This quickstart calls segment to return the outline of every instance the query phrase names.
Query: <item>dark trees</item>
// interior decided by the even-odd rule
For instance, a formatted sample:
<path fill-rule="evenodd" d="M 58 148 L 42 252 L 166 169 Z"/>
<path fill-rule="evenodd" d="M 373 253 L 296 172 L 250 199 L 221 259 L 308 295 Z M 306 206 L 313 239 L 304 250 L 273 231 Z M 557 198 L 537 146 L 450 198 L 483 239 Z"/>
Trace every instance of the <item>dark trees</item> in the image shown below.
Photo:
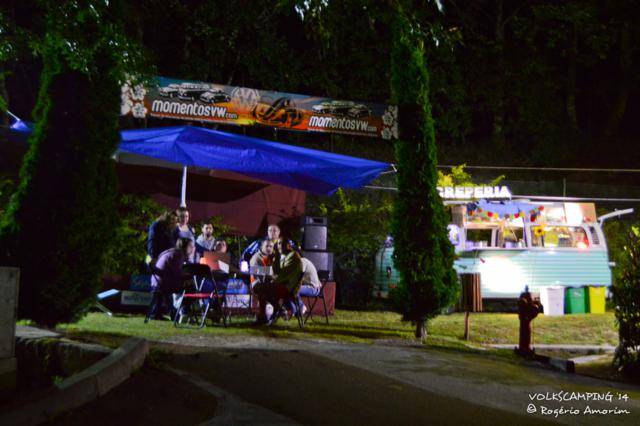
<path fill-rule="evenodd" d="M 21 267 L 19 316 L 50 327 L 61 322 L 76 320 L 91 305 L 100 286 L 105 254 L 109 247 L 117 221 L 115 213 L 115 174 L 112 157 L 119 141 L 118 123 L 121 86 L 125 70 L 136 55 L 130 51 L 114 16 L 118 17 L 117 2 L 88 2 L 68 2 L 63 6 L 55 4 L 45 10 L 47 29 L 37 45 L 43 64 L 40 90 L 34 116 L 37 124 L 21 169 L 19 185 L 0 226 L 0 244 L 3 261 Z"/>

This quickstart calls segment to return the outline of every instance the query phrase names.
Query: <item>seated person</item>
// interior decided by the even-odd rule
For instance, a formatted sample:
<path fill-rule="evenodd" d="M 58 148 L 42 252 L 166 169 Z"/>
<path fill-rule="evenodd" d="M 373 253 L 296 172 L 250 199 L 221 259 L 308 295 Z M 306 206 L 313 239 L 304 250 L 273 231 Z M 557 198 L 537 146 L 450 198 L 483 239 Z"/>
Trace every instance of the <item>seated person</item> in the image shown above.
<path fill-rule="evenodd" d="M 204 251 L 214 251 L 214 246 L 216 241 L 213 235 L 213 227 L 211 223 L 205 223 L 202 227 L 202 234 L 197 238 L 196 243 L 196 249 L 198 253 L 202 256 Z"/>
<path fill-rule="evenodd" d="M 215 242 L 213 251 L 216 252 L 223 253 L 227 253 L 228 248 L 227 245 L 226 241 L 223 239 L 219 239 Z"/>
<path fill-rule="evenodd" d="M 309 259 L 305 258 L 301 258 L 302 264 L 302 273 L 303 271 L 302 285 L 299 294 L 301 296 L 316 296 L 319 294 L 322 284 L 318 276 L 317 270 L 315 266 Z"/>
<path fill-rule="evenodd" d="M 302 297 L 314 297 L 319 295 L 321 290 L 322 284 L 318 276 L 317 270 L 314 264 L 308 259 L 303 257 L 301 258 L 302 264 L 302 270 L 303 274 L 302 283 L 298 296 L 303 315 L 305 314 L 307 309 L 302 300 Z"/>
<path fill-rule="evenodd" d="M 263 241 L 267 240 L 271 241 L 275 245 L 280 238 L 281 231 L 278 225 L 270 224 L 267 229 L 267 234 L 266 238 L 253 241 L 242 253 L 242 259 L 249 262 L 254 254 L 258 252 L 261 247 Z"/>
<path fill-rule="evenodd" d="M 151 280 L 152 294 L 152 298 L 148 313 L 145 322 L 151 319 L 161 319 L 163 314 L 162 311 L 166 305 L 172 312 L 170 299 L 170 295 L 179 291 L 185 278 L 182 273 L 182 266 L 185 262 L 195 251 L 195 247 L 193 241 L 188 238 L 179 238 L 176 243 L 175 247 L 162 252 L 152 266 L 152 276 Z"/>
<path fill-rule="evenodd" d="M 223 237 L 216 240 L 213 251 L 216 253 L 226 253 L 228 258 L 228 262 L 233 268 L 237 268 L 238 264 L 236 256 L 234 256 L 233 252 L 229 250 L 228 243 Z"/>
<path fill-rule="evenodd" d="M 262 241 L 261 247 L 259 251 L 253 255 L 249 263 L 250 267 L 256 266 L 267 267 L 272 265 L 274 254 L 274 243 L 268 239 Z M 265 277 L 259 276 L 251 275 L 251 282 L 252 286 L 259 281 L 264 281 Z"/>
<path fill-rule="evenodd" d="M 279 299 L 287 298 L 292 293 L 297 292 L 302 272 L 302 261 L 300 256 L 292 247 L 291 243 L 288 239 L 284 238 L 276 244 L 276 255 L 273 263 L 274 273 L 274 277 L 273 282 L 269 282 L 259 283 L 253 288 L 259 300 L 260 310 L 257 323 L 267 323 L 266 308 L 267 303 L 277 307 Z"/>

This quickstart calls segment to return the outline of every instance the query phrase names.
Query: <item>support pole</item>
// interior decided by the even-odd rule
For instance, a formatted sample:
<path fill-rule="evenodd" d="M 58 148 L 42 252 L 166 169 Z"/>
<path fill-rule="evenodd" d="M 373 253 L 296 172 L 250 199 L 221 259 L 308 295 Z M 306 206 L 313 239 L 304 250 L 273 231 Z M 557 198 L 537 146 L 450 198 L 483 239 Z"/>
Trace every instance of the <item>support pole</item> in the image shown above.
<path fill-rule="evenodd" d="M 464 335 L 464 339 L 468 341 L 470 337 L 470 326 L 469 322 L 470 312 L 467 310 L 465 314 L 465 322 Z"/>
<path fill-rule="evenodd" d="M 186 195 L 187 175 L 187 166 L 183 166 L 182 182 L 181 187 L 181 200 L 180 207 L 186 207 Z"/>

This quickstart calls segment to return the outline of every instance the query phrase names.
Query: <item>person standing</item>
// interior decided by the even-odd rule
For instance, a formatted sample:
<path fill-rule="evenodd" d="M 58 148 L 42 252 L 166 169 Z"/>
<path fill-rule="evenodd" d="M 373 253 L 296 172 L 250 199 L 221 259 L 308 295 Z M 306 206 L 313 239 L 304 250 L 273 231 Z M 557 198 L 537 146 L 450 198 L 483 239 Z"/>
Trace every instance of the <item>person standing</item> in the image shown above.
<path fill-rule="evenodd" d="M 177 225 L 174 232 L 176 236 L 176 240 L 179 238 L 189 238 L 195 243 L 196 240 L 194 228 L 189 224 L 190 215 L 189 210 L 184 207 L 181 207 L 176 210 L 177 221 Z"/>
<path fill-rule="evenodd" d="M 202 234 L 197 238 L 196 243 L 196 251 L 202 256 L 205 251 L 214 251 L 214 247 L 216 240 L 213 235 L 213 227 L 211 223 L 205 223 L 202 227 Z"/>
<path fill-rule="evenodd" d="M 173 304 L 171 300 L 170 295 L 179 291 L 185 278 L 182 273 L 182 266 L 193 254 L 195 250 L 195 246 L 192 240 L 185 238 L 179 238 L 176 243 L 175 247 L 163 251 L 152 265 L 152 276 L 151 280 L 152 294 L 152 298 L 145 321 L 147 322 L 151 319 L 162 319 L 163 310 L 167 306 L 171 311 Z"/>
<path fill-rule="evenodd" d="M 184 207 L 180 207 L 176 210 L 177 220 L 177 225 L 174 231 L 174 237 L 175 241 L 181 238 L 185 238 L 189 239 L 193 242 L 195 247 L 196 238 L 195 235 L 195 230 L 189 223 L 190 215 L 189 210 Z M 193 254 L 187 259 L 188 262 L 193 263 L 197 263 L 199 260 L 199 256 L 194 250 Z"/>
<path fill-rule="evenodd" d="M 272 224 L 268 226 L 267 233 L 267 239 L 274 243 L 274 246 L 280 240 L 281 230 L 279 226 L 274 224 Z"/>
<path fill-rule="evenodd" d="M 155 220 L 149 227 L 147 243 L 147 251 L 149 264 L 153 263 L 159 256 L 162 252 L 175 246 L 176 241 L 174 231 L 178 222 L 176 213 L 172 211 L 166 211 Z"/>

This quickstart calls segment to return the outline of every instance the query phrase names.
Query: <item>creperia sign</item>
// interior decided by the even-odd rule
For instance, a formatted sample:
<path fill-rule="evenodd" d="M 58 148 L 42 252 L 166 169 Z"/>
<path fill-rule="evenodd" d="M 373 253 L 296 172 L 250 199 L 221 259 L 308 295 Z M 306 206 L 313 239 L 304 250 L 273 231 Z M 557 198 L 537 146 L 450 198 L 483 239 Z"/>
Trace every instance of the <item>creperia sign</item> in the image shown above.
<path fill-rule="evenodd" d="M 254 89 L 241 87 L 157 77 L 154 83 L 148 86 L 123 86 L 121 114 L 139 118 L 154 117 L 249 126 L 266 126 L 292 130 L 312 132 L 339 133 L 388 139 L 396 139 L 398 134 L 398 110 L 396 106 L 365 102 L 358 102 Z"/>
<path fill-rule="evenodd" d="M 456 186 L 454 187 L 448 186 L 446 187 L 437 187 L 440 196 L 445 200 L 469 200 L 492 199 L 511 199 L 512 195 L 507 186 L 478 186 L 474 187 Z"/>

